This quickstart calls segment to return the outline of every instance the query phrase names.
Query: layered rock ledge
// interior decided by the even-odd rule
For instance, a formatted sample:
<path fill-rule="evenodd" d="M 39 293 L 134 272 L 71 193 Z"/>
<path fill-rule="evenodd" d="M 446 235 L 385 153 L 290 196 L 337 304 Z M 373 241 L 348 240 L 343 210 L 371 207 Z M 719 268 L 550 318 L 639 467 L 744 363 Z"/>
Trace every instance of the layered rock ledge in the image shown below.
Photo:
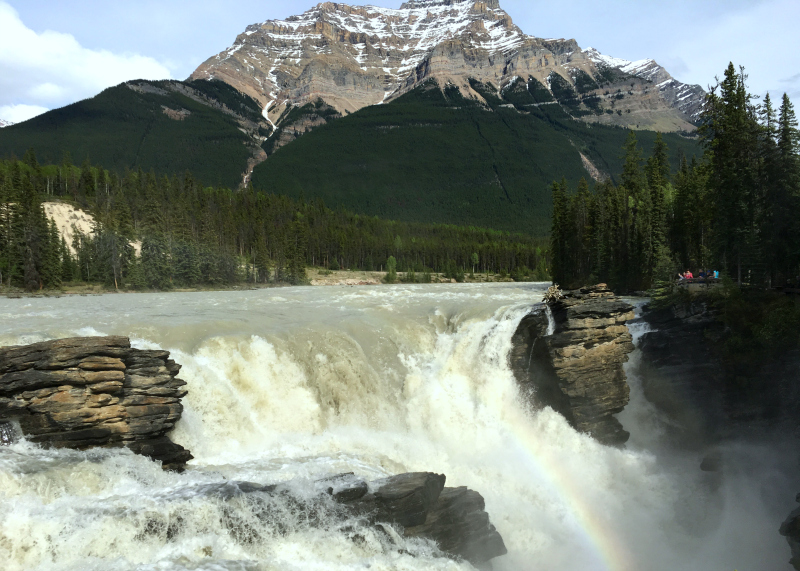
<path fill-rule="evenodd" d="M 252 512 L 265 515 L 269 527 L 275 500 L 291 507 L 291 512 L 305 514 L 303 521 L 312 525 L 316 522 L 329 521 L 331 514 L 343 529 L 352 531 L 352 523 L 356 520 L 384 531 L 391 542 L 398 542 L 395 533 L 407 538 L 422 538 L 434 541 L 443 554 L 456 559 L 463 559 L 481 568 L 490 568 L 487 564 L 492 559 L 507 553 L 503 539 L 492 524 L 486 511 L 483 497 L 478 493 L 465 487 L 445 488 L 446 476 L 440 474 L 422 472 L 402 474 L 369 483 L 349 473 L 314 482 L 316 493 L 296 493 L 292 482 L 264 486 L 254 483 L 233 481 L 203 486 L 201 493 L 227 501 L 246 494 L 249 503 L 260 502 L 266 505 Z M 239 518 L 231 524 L 239 525 Z"/>
<path fill-rule="evenodd" d="M 161 462 L 165 469 L 181 469 L 192 457 L 189 451 L 170 441 L 166 434 L 172 429 L 182 413 L 181 398 L 186 395 L 185 382 L 176 377 L 181 367 L 169 358 L 169 352 L 133 349 L 127 337 L 87 337 L 55 340 L 28 345 L 0 348 L 0 431 L 5 435 L 4 440 L 10 440 L 10 424 L 15 423 L 28 440 L 50 446 L 83 449 L 100 446 L 122 446 Z"/>
<path fill-rule="evenodd" d="M 635 317 L 633 307 L 615 296 L 603 283 L 592 287 L 565 292 L 563 298 L 542 307 L 522 320 L 512 340 L 511 365 L 516 377 L 533 404 L 538 407 L 549 406 L 564 416 L 577 430 L 589 434 L 602 443 L 612 445 L 623 445 L 630 435 L 613 416 L 623 410 L 629 400 L 630 391 L 623 367 L 634 347 L 626 323 Z"/>

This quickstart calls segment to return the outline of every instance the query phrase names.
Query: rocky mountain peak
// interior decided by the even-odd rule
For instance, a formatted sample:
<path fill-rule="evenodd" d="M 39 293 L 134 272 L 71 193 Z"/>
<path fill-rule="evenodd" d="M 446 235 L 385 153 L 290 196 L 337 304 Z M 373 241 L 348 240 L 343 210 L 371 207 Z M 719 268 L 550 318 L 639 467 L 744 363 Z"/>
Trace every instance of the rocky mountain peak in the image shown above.
<path fill-rule="evenodd" d="M 463 3 L 484 4 L 493 9 L 500 9 L 499 0 L 485 0 L 481 1 L 469 0 L 412 0 L 402 4 L 399 10 L 407 10 L 427 8 L 433 7 L 450 6 Z"/>
<path fill-rule="evenodd" d="M 668 72 L 653 59 L 630 61 L 601 54 L 598 50 L 590 47 L 582 52 L 601 69 L 616 69 L 625 73 L 645 80 L 655 85 L 664 99 L 671 105 L 692 119 L 697 120 L 701 111 L 705 96 L 704 90 L 699 85 L 690 85 L 682 83 L 673 78 Z"/>
<path fill-rule="evenodd" d="M 607 57 L 594 50 L 582 50 L 575 40 L 543 39 L 524 34 L 501 8 L 498 0 L 409 0 L 398 9 L 324 2 L 297 16 L 250 25 L 231 47 L 206 61 L 192 74 L 191 79 L 220 79 L 262 103 L 266 117 L 277 126 L 289 108 L 321 100 L 341 114 L 351 113 L 366 106 L 384 103 L 400 96 L 428 80 L 458 87 L 465 96 L 480 100 L 484 97 L 472 89 L 474 80 L 500 90 L 520 79 L 537 81 L 549 91 L 555 76 L 561 76 L 565 89 L 575 91 L 578 99 L 592 98 L 593 116 L 584 119 L 627 126 L 663 130 L 691 130 L 693 117 L 702 102 L 702 89 L 679 83 L 652 60 L 642 64 Z M 626 81 L 625 93 L 633 97 L 629 106 L 609 100 L 606 110 L 593 103 L 608 97 L 608 86 Z"/>
<path fill-rule="evenodd" d="M 0 128 L 1 128 L 13 125 L 13 123 L 12 122 L 1 119 L 0 120 Z"/>

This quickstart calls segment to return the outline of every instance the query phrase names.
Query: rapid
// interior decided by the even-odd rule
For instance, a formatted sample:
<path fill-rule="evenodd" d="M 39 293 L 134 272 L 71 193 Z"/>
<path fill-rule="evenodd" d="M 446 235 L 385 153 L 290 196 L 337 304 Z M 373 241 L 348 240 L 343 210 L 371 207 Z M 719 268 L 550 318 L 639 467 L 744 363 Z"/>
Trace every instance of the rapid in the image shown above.
<path fill-rule="evenodd" d="M 243 570 L 472 570 L 471 565 L 438 556 L 434 545 L 421 540 L 399 540 L 337 519 L 322 506 L 314 521 L 277 497 L 267 506 L 241 497 L 226 502 L 208 491 L 230 480 L 290 484 L 297 494 L 314 495 L 314 480 L 349 471 L 370 480 L 402 472 L 429 471 L 446 474 L 448 486 L 468 486 L 484 495 L 487 510 L 510 552 L 492 562 L 495 570 L 609 570 L 788 570 L 789 547 L 777 531 L 798 489 L 795 442 L 733 443 L 725 449 L 733 467 L 723 473 L 700 472 L 701 453 L 673 448 L 666 437 L 665 422 L 644 397 L 637 374 L 637 351 L 627 366 L 633 399 L 619 419 L 633 435 L 626 449 L 608 448 L 577 432 L 552 409 L 534 410 L 521 395 L 507 361 L 512 336 L 520 321 L 543 296 L 544 284 L 465 284 L 380 287 L 283 288 L 241 292 L 134 294 L 52 298 L 0 299 L 0 346 L 78 335 L 127 335 L 138 348 L 166 348 L 183 368 L 179 376 L 188 383 L 184 414 L 171 436 L 196 456 L 184 474 L 163 472 L 157 464 L 123 449 L 47 450 L 23 441 L 0 449 L 0 560 L 4 570 Z M 644 328 L 633 324 L 635 339 Z"/>

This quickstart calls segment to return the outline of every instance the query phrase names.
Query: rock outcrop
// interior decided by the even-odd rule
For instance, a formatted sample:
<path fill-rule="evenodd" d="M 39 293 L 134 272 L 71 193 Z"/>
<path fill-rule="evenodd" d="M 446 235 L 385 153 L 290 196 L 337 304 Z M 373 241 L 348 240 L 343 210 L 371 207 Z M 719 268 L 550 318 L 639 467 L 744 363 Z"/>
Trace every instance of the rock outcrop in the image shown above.
<path fill-rule="evenodd" d="M 192 457 L 189 452 L 166 437 L 182 414 L 181 398 L 186 395 L 185 382 L 176 377 L 181 367 L 169 358 L 169 352 L 132 349 L 128 337 L 86 337 L 55 340 L 30 345 L 0 348 L 0 424 L 5 424 L 6 439 L 10 439 L 8 423 L 15 423 L 28 440 L 50 446 L 82 449 L 100 446 L 125 446 L 136 452 L 162 462 L 165 469 L 181 469 Z"/>
<path fill-rule="evenodd" d="M 294 512 L 306 514 L 304 522 L 330 521 L 330 515 L 343 522 L 351 522 L 355 518 L 385 531 L 390 539 L 395 539 L 387 525 L 403 536 L 433 540 L 444 555 L 465 560 L 481 568 L 492 559 L 507 553 L 503 539 L 491 523 L 481 494 L 463 487 L 449 488 L 444 486 L 446 479 L 444 475 L 422 472 L 403 474 L 368 483 L 352 474 L 343 474 L 315 482 L 316 494 L 296 493 L 292 482 L 264 486 L 249 482 L 228 482 L 203 486 L 203 490 L 194 491 L 226 500 L 247 494 L 251 502 L 268 501 L 278 497 L 294 506 Z M 268 518 L 267 525 L 274 525 L 270 509 L 254 510 Z M 329 517 L 319 517 L 324 510 Z"/>
<path fill-rule="evenodd" d="M 684 443 L 705 446 L 729 437 L 756 436 L 775 429 L 796 433 L 800 425 L 800 354 L 790 352 L 746 370 L 731 368 L 716 348 L 727 333 L 716 312 L 699 299 L 689 303 L 656 309 L 645 307 L 642 317 L 652 330 L 642 335 L 639 345 L 642 354 L 640 375 L 646 397 L 671 419 L 671 428 Z"/>
<path fill-rule="evenodd" d="M 629 400 L 630 393 L 623 366 L 634 347 L 626 323 L 635 317 L 632 306 L 616 297 L 604 284 L 594 286 L 564 293 L 564 297 L 525 317 L 519 325 L 512 342 L 511 365 L 517 378 L 535 406 L 549 406 L 564 416 L 577 430 L 590 434 L 600 442 L 612 445 L 623 445 L 630 436 L 613 415 L 621 412 Z"/>
<path fill-rule="evenodd" d="M 792 557 L 790 563 L 796 570 L 800 571 L 800 507 L 797 507 L 787 518 L 781 525 L 779 530 L 781 534 L 786 537 L 791 549 Z M 800 493 L 796 498 L 796 502 L 800 503 Z"/>

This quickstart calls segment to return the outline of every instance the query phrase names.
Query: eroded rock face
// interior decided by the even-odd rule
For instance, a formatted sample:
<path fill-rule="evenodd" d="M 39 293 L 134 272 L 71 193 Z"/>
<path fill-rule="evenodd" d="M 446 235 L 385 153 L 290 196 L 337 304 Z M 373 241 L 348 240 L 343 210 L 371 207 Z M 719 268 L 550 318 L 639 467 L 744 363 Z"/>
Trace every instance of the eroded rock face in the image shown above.
<path fill-rule="evenodd" d="M 514 336 L 511 364 L 517 378 L 536 407 L 549 406 L 564 416 L 577 430 L 590 434 L 603 444 L 620 445 L 628 441 L 629 435 L 613 415 L 621 412 L 629 400 L 630 392 L 623 367 L 634 347 L 626 323 L 635 317 L 632 306 L 616 297 L 603 283 L 597 286 L 566 292 L 563 299 L 550 304 L 551 319 L 544 310 L 535 312 L 523 319 Z"/>
<path fill-rule="evenodd" d="M 145 351 L 131 348 L 129 339 L 125 337 L 89 337 L 56 340 L 22 346 L 0 348 L 0 424 L 15 420 L 25 437 L 34 442 L 56 447 L 83 449 L 98 446 L 126 446 L 132 450 L 162 462 L 165 468 L 181 469 L 193 456 L 186 450 L 165 437 L 180 417 L 183 409 L 180 399 L 186 395 L 185 382 L 176 377 L 181 367 L 170 359 L 168 351 Z"/>

